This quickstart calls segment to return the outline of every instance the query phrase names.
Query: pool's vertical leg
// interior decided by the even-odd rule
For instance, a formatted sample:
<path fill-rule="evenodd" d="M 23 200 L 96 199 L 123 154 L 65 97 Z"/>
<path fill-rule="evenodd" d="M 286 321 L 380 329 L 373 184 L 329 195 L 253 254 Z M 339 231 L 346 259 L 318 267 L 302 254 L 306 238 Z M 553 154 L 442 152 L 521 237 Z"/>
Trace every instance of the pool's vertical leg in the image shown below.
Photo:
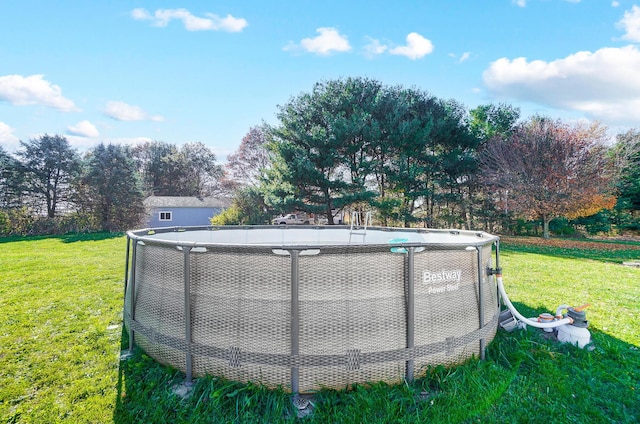
<path fill-rule="evenodd" d="M 136 240 L 133 240 L 131 276 L 129 282 L 130 306 L 129 315 L 130 319 L 129 326 L 129 352 L 132 353 L 134 349 L 135 343 L 135 334 L 133 328 L 133 323 L 135 320 L 135 302 L 136 298 L 135 294 L 136 288 L 136 271 L 137 265 L 136 261 L 137 247 L 138 244 Z"/>
<path fill-rule="evenodd" d="M 130 254 L 130 248 L 131 240 L 129 236 L 127 236 L 126 254 L 125 267 L 124 285 L 125 295 L 126 297 L 126 292 L 128 281 L 129 266 Z"/>
<path fill-rule="evenodd" d="M 191 331 L 191 316 L 190 293 L 190 255 L 191 247 L 183 247 L 184 257 L 184 314 L 185 336 L 185 341 L 186 345 L 185 350 L 186 384 L 192 384 L 192 361 L 191 344 L 192 340 Z"/>
<path fill-rule="evenodd" d="M 294 360 L 298 358 L 299 352 L 299 325 L 300 327 L 299 316 L 299 251 L 295 250 L 290 250 L 291 260 L 291 303 L 290 307 L 291 313 L 291 356 Z M 291 392 L 295 399 L 299 392 L 299 368 L 296 366 L 291 366 Z"/>
<path fill-rule="evenodd" d="M 483 274 L 485 270 L 483 270 L 482 261 L 482 246 L 476 246 L 477 253 L 478 281 L 478 294 L 479 326 L 481 330 L 484 326 L 484 301 Z M 480 357 L 481 361 L 485 359 L 485 338 L 481 337 L 479 343 Z"/>
<path fill-rule="evenodd" d="M 414 329 L 414 321 L 415 311 L 414 307 L 415 303 L 414 286 L 414 259 L 415 247 L 408 247 L 407 263 L 406 288 L 407 289 L 406 298 L 406 348 L 413 348 L 415 340 Z M 414 375 L 414 359 L 408 359 L 406 363 L 406 373 L 405 378 L 407 382 L 412 382 Z"/>

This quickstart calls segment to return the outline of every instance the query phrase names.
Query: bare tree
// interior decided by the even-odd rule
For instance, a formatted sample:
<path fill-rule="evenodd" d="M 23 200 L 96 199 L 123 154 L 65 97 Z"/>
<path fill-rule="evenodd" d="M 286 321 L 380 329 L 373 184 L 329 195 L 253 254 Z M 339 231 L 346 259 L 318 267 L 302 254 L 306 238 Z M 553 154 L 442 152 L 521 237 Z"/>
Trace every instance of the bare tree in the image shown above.
<path fill-rule="evenodd" d="M 259 180 L 263 170 L 267 168 L 270 163 L 269 154 L 266 148 L 269 136 L 269 127 L 264 123 L 261 125 L 252 127 L 249 131 L 243 138 L 237 151 L 228 156 L 225 168 L 225 175 L 226 179 L 233 181 L 242 186 L 250 186 L 255 187 L 259 185 Z"/>

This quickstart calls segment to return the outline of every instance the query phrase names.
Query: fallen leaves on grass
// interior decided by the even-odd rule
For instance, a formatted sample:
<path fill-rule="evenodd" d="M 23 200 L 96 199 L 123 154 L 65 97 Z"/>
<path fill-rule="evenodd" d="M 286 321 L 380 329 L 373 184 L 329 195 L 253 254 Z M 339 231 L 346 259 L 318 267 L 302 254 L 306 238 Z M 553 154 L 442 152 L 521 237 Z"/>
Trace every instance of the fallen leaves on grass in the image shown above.
<path fill-rule="evenodd" d="M 548 247 L 555 247 L 565 249 L 579 249 L 602 250 L 640 250 L 640 245 L 636 244 L 594 241 L 590 241 L 566 239 L 546 239 L 539 237 L 501 237 L 501 243 L 509 245 L 522 245 Z"/>

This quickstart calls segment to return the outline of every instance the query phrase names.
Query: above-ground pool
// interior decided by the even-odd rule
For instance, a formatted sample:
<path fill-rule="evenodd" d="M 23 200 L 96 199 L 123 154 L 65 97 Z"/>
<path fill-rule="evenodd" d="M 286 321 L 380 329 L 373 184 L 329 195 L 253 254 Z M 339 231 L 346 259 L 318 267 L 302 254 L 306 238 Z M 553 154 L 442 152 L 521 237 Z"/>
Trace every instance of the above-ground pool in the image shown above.
<path fill-rule="evenodd" d="M 414 379 L 429 365 L 458 363 L 474 355 L 483 357 L 486 344 L 496 335 L 499 311 L 498 293 L 492 273 L 492 248 L 499 238 L 483 232 L 369 227 L 359 228 L 329 226 L 259 226 L 251 227 L 213 227 L 148 229 L 128 232 L 127 257 L 128 274 L 125 301 L 125 320 L 131 340 L 158 361 L 182 370 L 188 378 L 208 374 L 244 382 L 251 381 L 273 387 L 281 386 L 295 393 L 313 392 L 323 387 L 342 388 L 351 384 L 376 381 L 397 382 Z"/>

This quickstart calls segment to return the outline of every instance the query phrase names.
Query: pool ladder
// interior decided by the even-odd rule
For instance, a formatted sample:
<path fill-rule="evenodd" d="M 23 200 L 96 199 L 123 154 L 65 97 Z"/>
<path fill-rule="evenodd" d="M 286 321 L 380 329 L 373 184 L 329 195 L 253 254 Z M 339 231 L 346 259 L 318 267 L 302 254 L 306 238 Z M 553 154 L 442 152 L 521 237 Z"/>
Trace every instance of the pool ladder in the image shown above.
<path fill-rule="evenodd" d="M 361 226 L 360 217 L 360 213 L 356 211 L 352 211 L 351 213 L 349 242 L 351 242 L 351 235 L 359 235 L 366 236 L 367 227 L 371 225 L 372 216 L 371 211 L 365 212 L 364 222 Z"/>

